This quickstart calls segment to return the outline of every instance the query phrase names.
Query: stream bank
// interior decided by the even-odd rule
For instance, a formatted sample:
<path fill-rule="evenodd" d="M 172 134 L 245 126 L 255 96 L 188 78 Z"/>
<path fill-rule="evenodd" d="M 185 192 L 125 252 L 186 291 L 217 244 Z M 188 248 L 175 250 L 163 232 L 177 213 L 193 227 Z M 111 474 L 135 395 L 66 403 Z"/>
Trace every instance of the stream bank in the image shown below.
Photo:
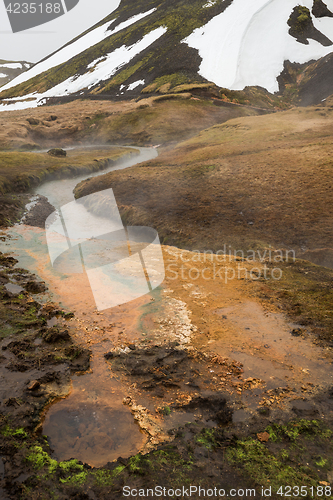
<path fill-rule="evenodd" d="M 237 269 L 237 258 L 221 264 L 217 256 L 187 252 L 171 247 L 163 247 L 166 275 L 165 283 L 151 294 L 109 310 L 97 312 L 84 276 L 57 274 L 49 265 L 44 231 L 41 227 L 17 226 L 4 233 L 4 248 L 14 250 L 20 265 L 36 272 L 48 286 L 47 296 L 39 286 L 40 309 L 50 307 L 50 302 L 59 303 L 54 310 L 75 312 L 73 318 L 57 313 L 58 328 L 54 323 L 54 314 L 44 318 L 49 323 L 35 352 L 30 343 L 40 339 L 27 337 L 27 322 L 22 332 L 8 333 L 23 336 L 24 343 L 7 347 L 15 357 L 15 371 L 33 377 L 29 391 L 38 391 L 29 411 L 36 418 L 30 424 L 24 413 L 25 399 L 22 394 L 27 378 L 13 405 L 17 407 L 18 419 L 9 403 L 8 420 L 5 412 L 1 433 L 4 470 L 2 482 L 11 498 L 71 498 L 120 498 L 124 484 L 143 489 L 160 483 L 173 488 L 191 484 L 229 489 L 233 487 L 255 487 L 259 485 L 300 484 L 316 487 L 331 478 L 332 381 L 331 354 L 314 345 L 310 329 L 299 332 L 300 326 L 289 322 L 273 303 L 259 299 L 257 278 L 236 280 L 214 279 L 217 269 Z M 40 399 L 39 387 L 48 394 L 46 380 L 33 371 L 35 353 L 48 346 L 48 339 L 59 343 L 52 353 L 66 373 L 64 384 L 53 385 L 53 397 L 69 396 L 46 408 L 42 432 L 48 435 L 48 440 L 38 434 L 41 412 L 52 399 Z M 68 358 L 67 341 L 92 352 L 90 371 L 81 376 L 75 374 L 70 385 L 70 370 L 87 370 L 88 364 L 72 366 Z M 58 186 L 62 197 L 58 204 L 67 203 L 76 179 Z M 39 196 L 50 196 L 56 192 L 53 184 L 42 186 Z M 13 288 L 11 302 L 21 301 L 22 290 Z M 241 264 L 250 273 L 254 263 L 245 261 Z M 32 313 L 23 302 L 22 311 Z M 288 457 L 281 449 L 288 448 Z"/>

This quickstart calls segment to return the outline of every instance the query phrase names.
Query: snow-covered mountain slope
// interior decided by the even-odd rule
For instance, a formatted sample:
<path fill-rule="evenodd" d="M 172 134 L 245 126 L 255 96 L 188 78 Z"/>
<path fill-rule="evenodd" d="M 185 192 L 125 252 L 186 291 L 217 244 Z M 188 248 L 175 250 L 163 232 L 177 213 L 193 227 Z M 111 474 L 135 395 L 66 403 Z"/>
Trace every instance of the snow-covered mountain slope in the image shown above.
<path fill-rule="evenodd" d="M 231 6 L 223 13 L 215 17 L 204 26 L 194 31 L 186 40 L 189 46 L 198 49 L 202 62 L 199 69 L 199 74 L 220 86 L 240 90 L 247 86 L 261 86 L 272 92 L 278 91 L 277 76 L 283 71 L 283 64 L 285 60 L 298 63 L 304 63 L 313 59 L 318 59 L 333 51 L 333 45 L 325 46 L 314 40 L 308 40 L 308 44 L 301 43 L 288 33 L 290 29 L 287 23 L 291 13 L 298 3 L 293 0 L 234 0 Z M 333 41 L 333 21 L 331 17 L 316 18 L 311 14 L 312 21 L 315 27 L 329 39 Z M 315 2 L 311 0 L 301 0 L 301 5 L 311 10 Z M 333 11 L 333 0 L 326 0 L 329 8 Z"/>
<path fill-rule="evenodd" d="M 0 59 L 0 87 L 4 85 L 15 78 L 19 75 L 28 70 L 33 64 L 25 61 L 8 61 Z"/>
<path fill-rule="evenodd" d="M 122 0 L 118 9 L 100 23 L 3 87 L 0 96 L 2 103 L 0 109 L 13 109 L 37 106 L 52 97 L 76 95 L 107 95 L 113 97 L 132 97 L 143 92 L 153 92 L 160 88 L 169 89 L 187 83 L 201 83 L 210 81 L 221 87 L 240 90 L 246 86 L 261 86 L 272 92 L 278 91 L 277 78 L 283 70 L 285 61 L 303 63 L 323 57 L 333 51 L 333 0 L 301 0 L 301 5 L 295 0 L 145 0 Z"/>

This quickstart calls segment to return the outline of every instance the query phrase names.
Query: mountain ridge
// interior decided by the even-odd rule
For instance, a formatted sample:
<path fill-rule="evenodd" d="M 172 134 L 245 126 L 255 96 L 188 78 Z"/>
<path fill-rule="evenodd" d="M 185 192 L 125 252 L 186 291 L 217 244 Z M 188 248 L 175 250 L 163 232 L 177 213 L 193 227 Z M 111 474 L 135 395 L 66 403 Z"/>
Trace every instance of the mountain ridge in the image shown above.
<path fill-rule="evenodd" d="M 26 75 L 19 77 L 2 89 L 0 109 L 17 109 L 45 104 L 50 98 L 67 96 L 82 97 L 102 96 L 126 99 L 160 91 L 164 94 L 180 85 L 212 83 L 221 88 L 240 90 L 247 86 L 260 86 L 274 92 L 279 91 L 278 78 L 283 71 L 285 62 L 289 60 L 294 64 L 306 64 L 326 56 L 332 51 L 333 23 L 331 16 L 333 4 L 328 7 L 317 0 L 303 0 L 304 7 L 297 7 L 295 0 L 288 0 L 283 6 L 283 12 L 278 19 L 273 18 L 281 9 L 276 0 L 259 0 L 245 5 L 243 0 L 196 0 L 191 3 L 187 0 L 150 0 L 146 2 L 122 0 L 117 9 L 84 33 L 35 65 Z M 251 43 L 265 45 L 257 35 L 258 41 L 254 41 L 258 25 L 262 28 L 263 36 L 270 37 L 268 47 L 261 49 L 262 55 L 251 49 Z M 285 53 L 274 41 L 286 41 Z M 267 67 L 266 73 L 259 69 L 264 63 Z M 310 32 L 304 31 L 303 26 L 310 26 Z M 310 38 L 315 31 L 318 41 Z M 279 25 L 271 37 L 274 24 Z M 293 59 L 296 53 L 299 60 Z M 231 48 L 228 54 L 228 42 Z M 246 43 L 251 42 L 248 49 Z"/>
<path fill-rule="evenodd" d="M 33 64 L 26 61 L 11 61 L 0 59 L 0 92 L 1 90 L 1 86 L 5 85 L 18 76 L 22 73 L 28 70 Z"/>

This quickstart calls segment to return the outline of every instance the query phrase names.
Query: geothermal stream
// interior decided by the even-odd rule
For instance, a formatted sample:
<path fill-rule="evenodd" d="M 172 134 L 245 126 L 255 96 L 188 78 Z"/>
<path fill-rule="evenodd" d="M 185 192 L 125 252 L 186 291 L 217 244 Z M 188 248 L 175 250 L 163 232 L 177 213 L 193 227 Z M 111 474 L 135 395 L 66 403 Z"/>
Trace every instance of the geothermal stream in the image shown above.
<path fill-rule="evenodd" d="M 44 229 L 18 224 L 6 231 L 7 240 L 0 244 L 0 251 L 12 253 L 19 261 L 17 265 L 35 273 L 44 280 L 49 290 L 41 300 L 58 302 L 66 309 L 75 313 L 75 317 L 70 320 L 76 331 L 73 341 L 92 350 L 91 367 L 88 373 L 73 376 L 70 394 L 47 408 L 43 425 L 43 434 L 47 435 L 56 460 L 76 458 L 93 466 L 101 466 L 121 456 L 125 457 L 135 454 L 144 447 L 147 437 L 135 421 L 128 405 L 123 404 L 124 396 L 128 395 L 128 389 L 119 378 L 115 378 L 103 356 L 107 352 L 115 348 L 124 348 L 127 344 L 144 342 L 147 335 L 138 332 L 143 308 L 155 301 L 157 309 L 162 289 L 156 289 L 152 294 L 143 295 L 135 300 L 99 312 L 96 307 L 86 274 L 64 275 L 51 266 Z M 289 325 L 282 315 L 264 312 L 256 303 L 250 301 L 240 304 L 237 294 L 233 297 L 224 296 L 225 307 L 205 311 L 217 320 L 228 317 L 227 330 L 208 342 L 207 349 L 212 348 L 220 356 L 227 356 L 244 364 L 244 377 L 254 377 L 265 380 L 267 389 L 284 386 L 294 379 L 300 385 L 307 382 L 327 387 L 332 385 L 333 371 L 329 354 L 307 340 L 293 337 L 289 332 L 298 325 Z M 44 195 L 56 209 L 72 201 L 74 187 L 85 178 L 104 174 L 109 171 L 129 167 L 158 156 L 156 148 L 140 148 L 140 154 L 100 172 L 70 179 L 54 180 L 41 185 L 33 194 Z M 163 427 L 164 431 L 194 420 L 194 413 L 173 412 L 164 419 Z M 256 408 L 262 389 L 259 387 L 251 391 L 243 391 L 242 400 L 247 408 Z M 192 297 L 194 305 L 206 300 L 193 284 L 181 284 L 183 296 Z M 240 405 L 234 413 L 234 422 L 242 421 L 244 411 Z M 198 350 L 205 350 L 205 345 L 196 340 Z M 271 358 L 267 360 L 267 351 L 271 351 Z M 222 297 L 226 292 L 218 288 Z M 298 368 L 291 372 L 291 364 Z M 167 248 L 166 253 L 177 252 Z M 58 325 L 66 320 L 57 319 Z M 144 404 L 149 405 L 148 396 Z M 48 326 L 55 324 L 53 319 Z M 97 216 L 96 226 L 100 220 Z M 149 315 L 145 318 L 149 323 Z"/>
<path fill-rule="evenodd" d="M 97 312 L 85 275 L 62 276 L 50 264 L 44 229 L 17 224 L 5 232 L 9 239 L 0 245 L 3 252 L 12 252 L 19 261 L 18 266 L 28 269 L 42 278 L 49 288 L 48 300 L 59 302 L 66 308 L 75 312 L 75 323 L 79 323 L 80 333 L 74 340 L 92 350 L 91 367 L 90 373 L 72 377 L 72 388 L 69 397 L 51 405 L 46 414 L 42 432 L 49 436 L 50 446 L 54 448 L 57 459 L 62 460 L 74 457 L 95 466 L 100 466 L 120 456 L 129 456 L 136 453 L 145 443 L 146 438 L 134 420 L 129 408 L 123 405 L 124 390 L 119 382 L 112 376 L 102 355 L 115 345 L 109 338 L 110 330 L 114 338 L 119 333 L 120 340 L 125 325 L 129 328 L 136 318 L 131 312 L 131 306 L 118 307 L 116 311 Z M 157 156 L 157 150 L 153 148 L 135 148 L 140 150 L 140 155 L 120 160 L 118 164 L 99 172 L 69 179 L 53 180 L 38 187 L 33 194 L 45 196 L 54 207 L 58 208 L 74 200 L 73 189 L 78 183 L 86 178 L 104 174 L 110 171 L 129 167 Z M 142 303 L 150 299 L 142 298 Z M 96 225 L 100 220 L 96 217 Z"/>

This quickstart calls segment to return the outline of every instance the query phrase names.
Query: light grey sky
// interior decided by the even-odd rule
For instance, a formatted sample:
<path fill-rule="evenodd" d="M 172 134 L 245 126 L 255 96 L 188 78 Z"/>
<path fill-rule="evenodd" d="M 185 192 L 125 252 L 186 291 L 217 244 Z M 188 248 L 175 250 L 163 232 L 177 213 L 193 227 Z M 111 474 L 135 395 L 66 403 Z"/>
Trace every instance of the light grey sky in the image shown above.
<path fill-rule="evenodd" d="M 81 33 L 85 30 L 101 20 L 117 8 L 121 0 L 80 0 L 78 5 L 70 11 L 62 16 L 46 24 L 24 31 L 17 33 L 12 33 L 10 25 L 3 1 L 0 0 L 0 59 L 20 61 L 18 60 L 25 60 L 29 62 L 36 62 L 50 54 Z"/>

